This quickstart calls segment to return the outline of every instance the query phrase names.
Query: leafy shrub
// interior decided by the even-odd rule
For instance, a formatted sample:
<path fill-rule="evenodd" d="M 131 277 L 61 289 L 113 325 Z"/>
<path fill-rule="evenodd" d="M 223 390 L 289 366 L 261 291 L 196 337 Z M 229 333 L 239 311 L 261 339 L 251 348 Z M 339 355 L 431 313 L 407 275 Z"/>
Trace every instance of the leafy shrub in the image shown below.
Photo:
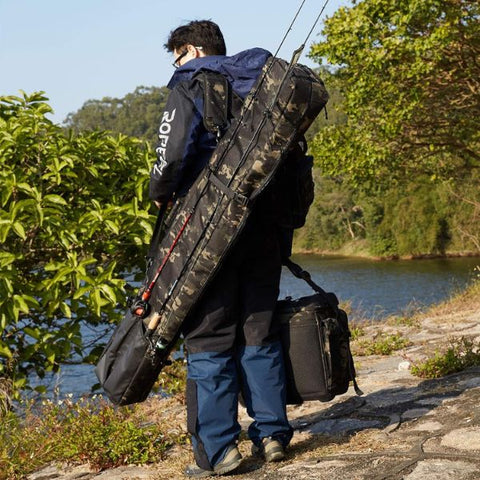
<path fill-rule="evenodd" d="M 177 359 L 163 369 L 160 374 L 156 386 L 160 388 L 162 392 L 168 395 L 176 395 L 185 391 L 187 374 L 186 369 L 186 363 L 184 359 Z"/>
<path fill-rule="evenodd" d="M 184 443 L 185 437 L 172 436 L 162 431 L 162 426 L 148 423 L 138 408 L 115 408 L 101 399 L 84 400 L 74 403 L 68 399 L 57 403 L 46 400 L 40 408 L 27 404 L 24 416 L 21 418 L 11 411 L 2 416 L 0 424 L 0 479 L 22 478 L 28 473 L 52 461 L 74 463 L 89 463 L 91 467 L 99 470 L 126 464 L 140 464 L 160 461 L 167 448 L 175 443 Z"/>
<path fill-rule="evenodd" d="M 124 274 L 142 265 L 146 247 L 152 232 L 153 217 L 149 213 L 150 202 L 145 194 L 153 154 L 142 142 L 121 135 L 114 137 L 98 132 L 80 135 L 67 134 L 45 117 L 51 110 L 41 93 L 20 97 L 0 97 L 0 377 L 12 379 L 14 392 L 28 385 L 28 374 L 34 370 L 41 379 L 47 371 L 56 371 L 61 363 L 75 355 L 78 362 L 86 358 L 92 363 L 102 348 L 93 340 L 90 352 L 83 341 L 81 325 L 96 327 L 117 322 L 125 305 Z"/>
<path fill-rule="evenodd" d="M 360 326 L 355 325 L 351 325 L 350 327 L 351 341 L 355 341 L 365 334 L 365 333 L 364 329 Z"/>
<path fill-rule="evenodd" d="M 461 371 L 467 368 L 480 365 L 480 344 L 476 343 L 469 339 L 463 337 L 450 340 L 450 345 L 444 353 L 436 351 L 433 357 L 428 359 L 424 362 L 412 365 L 411 369 L 411 373 L 416 376 L 424 378 L 438 378 L 453 373 Z"/>

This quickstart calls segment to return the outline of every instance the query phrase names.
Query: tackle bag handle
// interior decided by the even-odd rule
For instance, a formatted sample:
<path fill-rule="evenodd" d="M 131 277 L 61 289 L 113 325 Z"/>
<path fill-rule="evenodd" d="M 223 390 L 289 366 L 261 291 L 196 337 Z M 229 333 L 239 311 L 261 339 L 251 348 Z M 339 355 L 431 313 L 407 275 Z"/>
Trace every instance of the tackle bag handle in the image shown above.
<path fill-rule="evenodd" d="M 332 309 L 338 310 L 338 300 L 334 294 L 330 294 L 313 281 L 309 272 L 305 270 L 299 265 L 295 263 L 289 258 L 284 259 L 282 263 L 289 269 L 294 276 L 305 281 L 315 292 L 321 295 Z"/>

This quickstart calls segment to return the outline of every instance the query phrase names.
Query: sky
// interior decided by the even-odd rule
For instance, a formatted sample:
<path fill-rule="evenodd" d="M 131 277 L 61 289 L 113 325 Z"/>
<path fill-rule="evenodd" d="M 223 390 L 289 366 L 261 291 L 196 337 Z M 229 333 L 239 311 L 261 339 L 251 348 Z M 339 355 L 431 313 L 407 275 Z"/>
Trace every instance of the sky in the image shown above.
<path fill-rule="evenodd" d="M 139 86 L 165 86 L 173 72 L 172 57 L 163 47 L 171 30 L 191 20 L 211 19 L 221 27 L 227 46 L 227 54 L 232 55 L 247 48 L 262 47 L 272 52 L 276 52 L 296 13 L 303 1 L 303 8 L 278 54 L 282 58 L 289 59 L 293 51 L 303 43 L 323 5 L 325 0 L 242 0 L 234 2 L 226 0 L 184 0 L 180 2 L 155 0 L 0 0 L 0 95 L 18 95 L 20 89 L 26 92 L 45 91 L 54 112 L 50 119 L 61 124 L 68 114 L 78 110 L 86 100 L 107 97 L 122 97 Z M 308 40 L 300 62 L 310 66 L 316 66 L 306 56 L 310 45 L 319 39 L 321 20 Z M 332 15 L 339 6 L 348 5 L 348 0 L 329 0 L 322 19 Z"/>

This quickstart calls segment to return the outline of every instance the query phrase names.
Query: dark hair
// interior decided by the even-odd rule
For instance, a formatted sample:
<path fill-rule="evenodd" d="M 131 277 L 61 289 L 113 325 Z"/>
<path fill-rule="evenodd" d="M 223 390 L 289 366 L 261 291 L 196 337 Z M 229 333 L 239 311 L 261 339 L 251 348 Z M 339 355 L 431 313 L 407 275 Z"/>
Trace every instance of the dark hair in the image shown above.
<path fill-rule="evenodd" d="M 201 20 L 199 21 L 192 21 L 185 25 L 180 26 L 171 31 L 168 39 L 164 46 L 169 52 L 178 51 L 183 47 L 189 44 L 203 47 L 203 52 L 207 55 L 226 55 L 226 48 L 223 35 L 217 24 L 209 20 Z"/>

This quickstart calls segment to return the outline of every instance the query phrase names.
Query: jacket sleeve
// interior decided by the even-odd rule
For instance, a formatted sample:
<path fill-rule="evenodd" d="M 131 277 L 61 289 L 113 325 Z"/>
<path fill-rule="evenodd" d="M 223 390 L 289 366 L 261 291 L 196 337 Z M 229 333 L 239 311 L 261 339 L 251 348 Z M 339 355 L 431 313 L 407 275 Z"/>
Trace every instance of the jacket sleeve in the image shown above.
<path fill-rule="evenodd" d="M 157 158 L 150 173 L 149 195 L 151 199 L 163 203 L 169 201 L 172 197 L 181 181 L 183 166 L 187 156 L 191 156 L 196 147 L 196 138 L 198 127 L 202 120 L 192 101 L 186 96 L 180 88 L 174 88 L 170 93 L 162 116 L 158 134 L 159 141 L 156 150 Z"/>

